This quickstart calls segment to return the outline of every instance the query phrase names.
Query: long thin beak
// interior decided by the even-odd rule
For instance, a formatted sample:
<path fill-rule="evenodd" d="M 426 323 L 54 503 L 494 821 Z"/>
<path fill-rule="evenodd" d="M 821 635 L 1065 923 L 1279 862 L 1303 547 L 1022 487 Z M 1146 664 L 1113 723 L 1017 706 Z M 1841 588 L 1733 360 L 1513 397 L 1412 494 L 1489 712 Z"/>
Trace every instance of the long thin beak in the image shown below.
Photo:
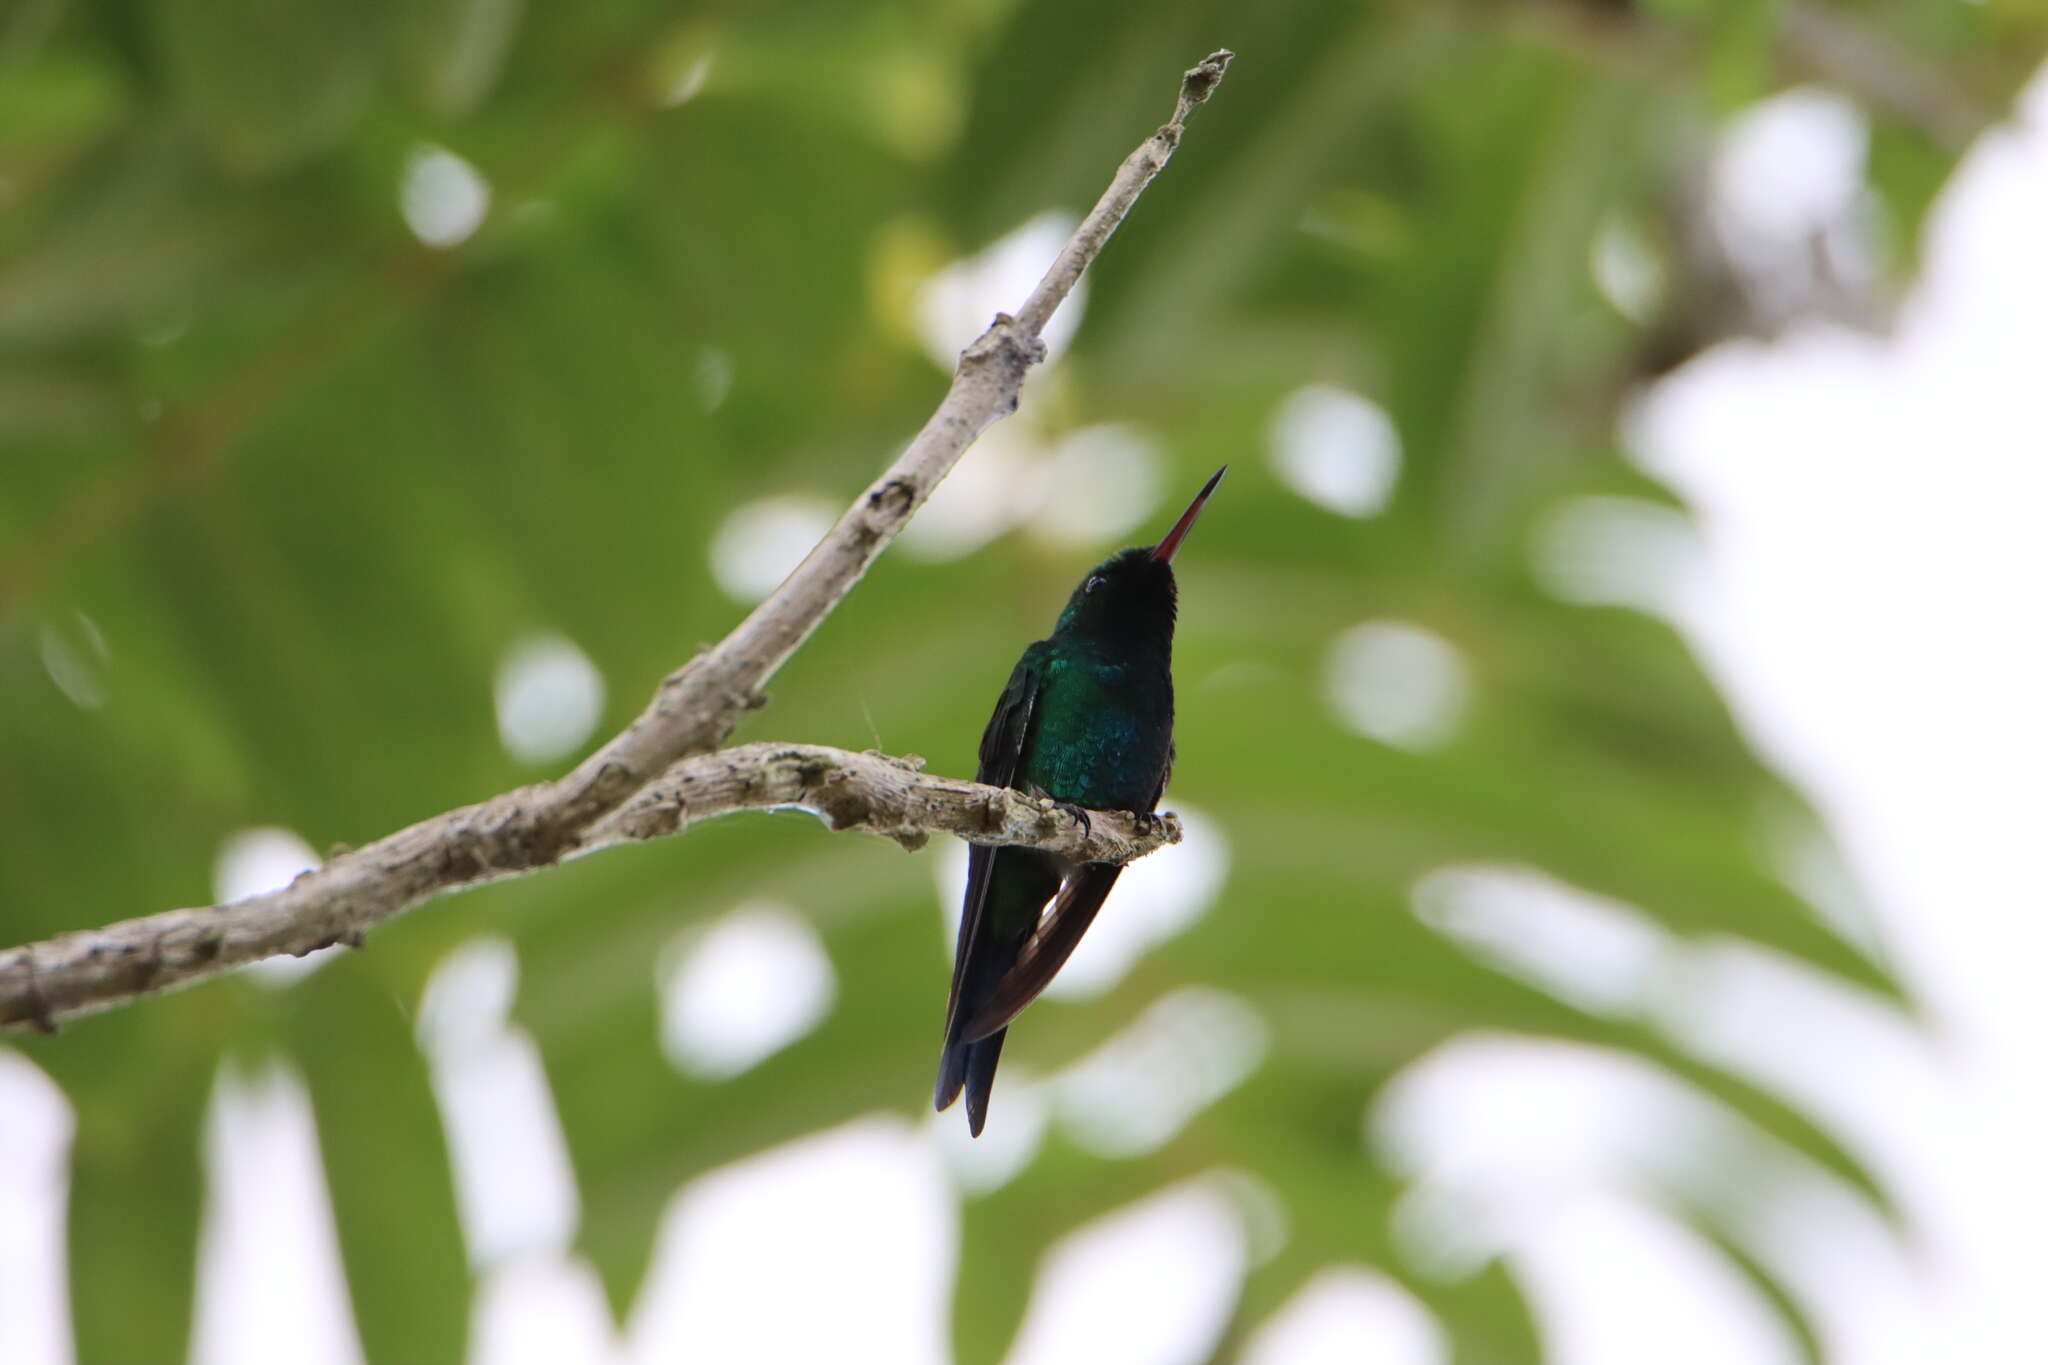
<path fill-rule="evenodd" d="M 1170 563 L 1184 540 L 1203 510 L 1207 502 L 1227 471 L 1227 465 L 1218 470 L 1204 486 L 1168 533 L 1152 551 L 1151 558 L 1156 562 Z"/>

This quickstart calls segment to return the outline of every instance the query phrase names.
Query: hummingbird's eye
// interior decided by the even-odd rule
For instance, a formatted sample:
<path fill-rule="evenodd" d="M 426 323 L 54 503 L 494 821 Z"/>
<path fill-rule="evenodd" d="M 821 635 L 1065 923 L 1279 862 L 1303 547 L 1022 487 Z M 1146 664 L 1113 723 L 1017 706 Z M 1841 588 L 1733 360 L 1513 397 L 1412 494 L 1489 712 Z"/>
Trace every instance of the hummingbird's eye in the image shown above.
<path fill-rule="evenodd" d="M 1092 593 L 1102 586 L 1106 581 L 1105 575 L 1095 574 L 1089 577 L 1084 586 L 1084 593 Z"/>

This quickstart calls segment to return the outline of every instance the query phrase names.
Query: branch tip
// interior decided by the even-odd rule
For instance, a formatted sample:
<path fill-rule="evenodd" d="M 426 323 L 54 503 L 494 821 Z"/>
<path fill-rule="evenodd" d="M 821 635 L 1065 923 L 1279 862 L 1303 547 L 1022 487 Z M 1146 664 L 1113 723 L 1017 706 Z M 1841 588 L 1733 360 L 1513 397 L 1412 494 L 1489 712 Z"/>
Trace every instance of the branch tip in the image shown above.
<path fill-rule="evenodd" d="M 1227 49 L 1218 49 L 1185 73 L 1172 125 L 1182 125 L 1194 109 L 1206 103 L 1222 80 L 1230 63 L 1237 54 Z"/>

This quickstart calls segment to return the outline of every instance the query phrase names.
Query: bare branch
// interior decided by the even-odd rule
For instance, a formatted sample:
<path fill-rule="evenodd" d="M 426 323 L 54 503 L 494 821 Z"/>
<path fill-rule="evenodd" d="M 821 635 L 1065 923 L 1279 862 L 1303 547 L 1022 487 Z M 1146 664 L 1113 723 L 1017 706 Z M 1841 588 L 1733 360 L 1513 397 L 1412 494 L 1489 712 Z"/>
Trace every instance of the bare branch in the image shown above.
<path fill-rule="evenodd" d="M 592 832 L 578 853 L 674 834 L 701 820 L 740 810 L 793 808 L 814 812 L 835 830 L 862 830 L 918 849 L 932 832 L 948 833 L 973 843 L 1030 845 L 1078 862 L 1125 863 L 1181 839 L 1179 820 L 1174 815 L 1136 815 L 1126 812 L 1087 812 L 1084 820 L 1059 803 L 1013 790 L 925 774 L 921 757 L 895 758 L 872 751 L 860 754 L 816 745 L 757 743 L 682 760 Z"/>
<path fill-rule="evenodd" d="M 1064 247 L 1015 318 L 1012 326 L 1036 348 L 1038 335 L 1122 221 L 1128 211 L 1177 148 L 1187 117 L 1207 100 L 1220 83 L 1235 53 L 1219 49 L 1185 74 L 1173 118 L 1127 158 L 1100 199 Z M 984 341 L 1004 324 L 1000 315 Z M 1034 361 L 1042 354 L 1042 347 L 1033 354 Z"/>
<path fill-rule="evenodd" d="M 748 709 L 760 704 L 760 690 L 855 584 L 982 431 L 1017 408 L 1025 373 L 1044 356 L 1041 330 L 1179 144 L 1184 119 L 1213 92 L 1233 54 L 1219 50 L 1185 74 L 1173 118 L 1131 154 L 1015 316 L 1001 314 L 961 355 L 952 384 L 940 406 L 894 464 L 868 488 L 785 581 L 724 640 L 669 677 L 635 723 L 566 778 L 560 795 L 575 823 L 586 826 L 674 760 L 721 745 Z"/>
<path fill-rule="evenodd" d="M 0 952 L 0 1029 L 40 1028 L 213 977 L 266 957 L 360 942 L 366 930 L 437 895 L 534 871 L 606 847 L 680 833 L 698 820 L 736 810 L 799 806 L 819 812 L 836 828 L 864 828 L 913 846 L 934 830 L 982 842 L 1030 844 L 1084 860 L 1122 862 L 1180 837 L 1174 820 L 1093 812 L 1087 829 L 1047 804 L 1016 793 L 920 774 L 911 763 L 808 746 L 757 744 L 716 753 L 747 711 L 763 703 L 762 687 L 840 602 L 984 428 L 1016 408 L 1028 368 L 1044 358 L 1041 330 L 1177 147 L 1187 118 L 1216 89 L 1233 54 L 1219 50 L 1184 75 L 1172 119 L 1131 154 L 1015 317 L 1003 313 L 961 356 L 952 384 L 935 413 L 886 473 L 868 488 L 788 579 L 724 639 L 669 676 L 637 719 L 568 775 L 431 818 L 304 874 L 286 888 L 223 906 L 174 910 Z"/>
<path fill-rule="evenodd" d="M 303 955 L 336 944 L 360 945 L 369 929 L 433 897 L 545 867 L 506 835 L 523 824 L 521 807 L 541 788 L 530 788 L 435 817 L 304 874 L 282 889 L 224 905 L 174 910 L 0 952 L 0 1030 L 52 1029 L 61 1021 L 189 985 L 273 955 Z M 561 855 L 565 858 L 678 835 L 705 819 L 748 810 L 801 809 L 815 813 L 835 830 L 863 830 L 915 849 L 934 831 L 981 843 L 1031 845 L 1079 861 L 1126 862 L 1181 839 L 1180 823 L 1173 815 L 1139 816 L 1124 812 L 1088 812 L 1085 822 L 1047 799 L 921 772 L 922 761 L 798 744 L 757 743 L 682 760 Z"/>

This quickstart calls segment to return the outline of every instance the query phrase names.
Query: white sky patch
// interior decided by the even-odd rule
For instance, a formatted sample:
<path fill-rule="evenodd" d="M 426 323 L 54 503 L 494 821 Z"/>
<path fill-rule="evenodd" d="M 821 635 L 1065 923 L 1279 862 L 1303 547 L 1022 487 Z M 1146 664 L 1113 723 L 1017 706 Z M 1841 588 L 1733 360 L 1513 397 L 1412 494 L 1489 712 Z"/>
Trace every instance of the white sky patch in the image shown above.
<path fill-rule="evenodd" d="M 534 766 L 554 762 L 577 752 L 588 740 L 602 717 L 606 694 L 604 679 L 592 661 L 573 642 L 558 634 L 534 634 L 516 641 L 500 661 L 493 689 L 500 738 L 508 753 L 520 762 Z"/>
<path fill-rule="evenodd" d="M 206 1195 L 201 1228 L 190 1360 L 193 1365 L 267 1365 L 284 1359 L 311 1365 L 361 1365 L 362 1352 L 354 1324 L 310 1102 L 296 1072 L 275 1059 L 248 1076 L 227 1062 L 220 1069 L 205 1132 Z"/>
<path fill-rule="evenodd" d="M 1078 430 L 1060 440 L 1038 480 L 1043 495 L 1026 523 L 1032 536 L 1055 546 L 1109 548 L 1112 542 L 1121 547 L 1150 520 L 1163 495 L 1164 477 L 1157 439 L 1132 424 L 1108 424 Z"/>
<path fill-rule="evenodd" d="M 1470 690 L 1465 663 L 1456 648 L 1436 634 L 1405 622 L 1381 621 L 1363 624 L 1340 633 L 1333 642 L 1325 671 L 1326 699 L 1341 722 L 1355 732 L 1398 748 L 1422 750 L 1438 747 L 1454 736 L 1467 706 Z"/>
<path fill-rule="evenodd" d="M 1930 1352 L 1933 1300 L 1896 1232 L 1862 1195 L 1717 1102 L 1638 1058 L 1585 1045 L 1499 1035 L 1472 1035 L 1441 1047 L 1397 1077 L 1376 1102 L 1371 1132 L 1389 1166 L 1414 1182 L 1396 1209 L 1395 1231 L 1406 1258 L 1428 1273 L 1459 1278 L 1501 1254 L 1532 1297 L 1550 1359 L 1601 1365 L 1630 1359 L 1781 1360 L 1789 1344 L 1765 1305 L 1721 1254 L 1668 1210 L 1684 1207 L 1708 1217 L 1784 1285 L 1821 1334 L 1826 1359 L 1850 1365 L 1910 1365 L 1944 1356 Z M 1780 1017 L 1759 1022 L 1780 1054 L 1805 1048 L 1801 1022 Z M 1686 1340 L 1678 1358 L 1654 1344 L 1676 1337 Z"/>
<path fill-rule="evenodd" d="M 1860 110 L 1843 95 L 1812 88 L 1792 90 L 1756 105 L 1733 120 L 1723 133 L 1714 161 L 1711 209 L 1715 227 L 1735 263 L 1754 283 L 1795 296 L 1811 282 L 1816 245 L 1826 248 L 1833 268 L 1867 275 L 1871 261 L 1863 201 L 1868 129 Z"/>
<path fill-rule="evenodd" d="M 225 903 L 283 888 L 303 872 L 319 867 L 321 860 L 305 840 L 286 828 L 266 826 L 246 828 L 227 837 L 215 858 L 213 879 L 216 902 Z M 242 969 L 261 984 L 278 990 L 287 987 L 306 977 L 347 948 L 336 944 L 299 957 L 279 956 L 258 961 Z"/>
<path fill-rule="evenodd" d="M 1814 87 L 1789 91 L 1751 107 L 1732 121 L 1723 133 L 1714 167 L 1717 220 L 1739 241 L 1755 237 L 1775 248 L 1802 243 L 1846 212 L 1860 191 L 1869 133 L 1861 114 L 1847 97 Z"/>
<path fill-rule="evenodd" d="M 1270 460 L 1283 483 L 1307 500 L 1342 515 L 1362 518 L 1383 510 L 1397 485 L 1401 455 L 1398 431 L 1382 408 L 1350 390 L 1317 383 L 1294 391 L 1277 406 L 1267 431 Z"/>
<path fill-rule="evenodd" d="M 959 1105 L 924 1119 L 926 1133 L 952 1174 L 959 1191 L 971 1197 L 999 1189 L 1027 1168 L 1040 1152 L 1049 1125 L 1051 1096 L 1047 1086 L 1020 1065 L 1006 1061 L 999 1072 L 999 1083 L 991 1100 L 990 1121 L 979 1139 L 971 1136 Z"/>
<path fill-rule="evenodd" d="M 1206 813 L 1181 803 L 1171 803 L 1183 822 L 1183 840 L 1127 865 L 1095 922 L 1046 992 L 1051 998 L 1075 1000 L 1101 997 L 1121 982 L 1146 952 L 1187 930 L 1213 907 L 1226 881 L 1230 859 L 1229 842 L 1220 824 Z"/>
<path fill-rule="evenodd" d="M 951 963 L 955 955 L 967 879 L 970 847 L 965 840 L 949 840 L 941 845 L 936 856 L 930 861 L 941 924 L 940 946 L 947 964 Z"/>
<path fill-rule="evenodd" d="M 1638 225 L 1622 218 L 1610 218 L 1601 225 L 1595 237 L 1589 262 L 1592 276 L 1601 293 L 1623 317 L 1639 324 L 1648 324 L 1653 318 L 1667 288 L 1664 263 Z"/>
<path fill-rule="evenodd" d="M 1545 1359 L 1577 1365 L 1636 1365 L 1653 1360 L 1660 1365 L 1795 1365 L 1803 1358 L 1772 1308 L 1711 1243 L 1664 1212 L 1620 1197 L 1593 1195 L 1574 1201 L 1517 1246 L 1508 1259 L 1516 1280 L 1528 1292 Z"/>
<path fill-rule="evenodd" d="M 1930 1245 L 1902 1245 L 1896 1227 L 1863 1198 L 1837 1181 L 1802 1181 L 1744 1201 L 1726 1219 L 1732 1234 L 1802 1309 L 1820 1342 L 1822 1360 L 1850 1365 L 1918 1365 L 1947 1360 L 2003 1360 L 2024 1358 L 2025 1351 L 1959 1355 L 1946 1349 L 1954 1340 L 1939 1275 L 1930 1275 L 1927 1253 L 1944 1254 Z"/>
<path fill-rule="evenodd" d="M 2039 1063 L 2048 1015 L 2038 964 L 2048 958 L 2048 916 L 2038 914 L 2040 774 L 2048 769 L 2048 656 L 2035 629 L 2048 564 L 2039 510 L 2048 504 L 2048 396 L 2037 365 L 2048 335 L 2048 80 L 2037 76 L 2015 123 L 1980 137 L 1944 192 L 1926 229 L 1923 271 L 1888 340 L 1808 327 L 1771 346 L 1721 346 L 1656 388 L 1632 432 L 1641 459 L 1697 509 L 1718 609 L 1685 629 L 1752 742 L 1808 794 L 1880 915 L 1882 940 L 1934 1022 L 1951 1124 L 1910 1139 L 1912 1172 L 1901 1193 L 1917 1214 L 1939 1312 L 1929 1359 L 2015 1359 L 2037 1350 L 2039 1229 L 2048 1222 L 2048 1076 Z M 1909 1097 L 1882 1078 L 1870 1102 Z"/>
<path fill-rule="evenodd" d="M 1537 525 L 1532 551 L 1532 567 L 1538 584 L 1553 597 L 1571 604 L 1624 607 L 1669 619 L 1688 617 L 1704 609 L 1706 561 L 1700 537 L 1690 518 L 1679 509 L 1640 498 L 1596 495 L 1568 499 L 1549 511 Z"/>
<path fill-rule="evenodd" d="M 1031 514 L 1041 495 L 1045 449 L 1028 423 L 1012 419 L 991 426 L 939 485 L 898 538 L 898 546 L 911 557 L 928 562 L 944 562 L 961 558 L 1001 535 Z"/>
<path fill-rule="evenodd" d="M 1670 936 L 1638 908 L 1588 893 L 1530 867 L 1473 865 L 1443 868 L 1425 875 L 1415 886 L 1411 903 L 1417 918 L 1488 965 L 1523 980 L 1582 1010 L 1610 1016 L 1632 1012 L 1656 983 L 1660 966 L 1671 949 Z"/>
<path fill-rule="evenodd" d="M 317 867 L 320 861 L 310 846 L 292 831 L 278 827 L 252 827 L 228 836 L 215 860 L 214 883 L 216 899 L 226 903 L 278 889 L 293 881 L 299 874 Z"/>
<path fill-rule="evenodd" d="M 1206 987 L 1184 987 L 1154 1003 L 1129 1026 L 1054 1078 L 1061 1126 L 1079 1146 L 1103 1156 L 1133 1157 L 1155 1150 L 1169 1141 L 1202 1111 L 1248 1079 L 1263 1059 L 1270 1041 L 1270 1027 L 1254 1007 L 1234 995 Z"/>
<path fill-rule="evenodd" d="M 1270 1183 L 1250 1171 L 1239 1168 L 1220 1168 L 1207 1173 L 1203 1178 L 1211 1187 L 1224 1195 L 1238 1213 L 1245 1240 L 1247 1265 L 1255 1267 L 1268 1263 L 1284 1249 L 1292 1233 L 1291 1222 L 1283 1199 Z"/>
<path fill-rule="evenodd" d="M 517 988 L 518 963 L 513 947 L 500 938 L 471 940 L 447 956 L 431 975 L 421 1000 L 416 1028 L 449 1144 L 458 1210 L 472 1266 L 482 1270 L 522 1255 L 559 1256 L 572 1242 L 580 1214 L 580 1203 L 564 1139 L 539 1051 L 529 1034 L 507 1021 Z"/>
<path fill-rule="evenodd" d="M 1814 822 L 1802 814 L 1796 817 L 1768 818 L 1759 833 L 1764 855 L 1778 879 L 1799 895 L 1839 935 L 1877 961 L 1886 961 L 1890 947 L 1883 941 L 1879 916 L 1866 891 L 1848 867 L 1840 847 Z"/>
<path fill-rule="evenodd" d="M 69 1299 L 66 1215 L 71 1145 L 75 1128 L 73 1108 L 53 1081 L 19 1053 L 0 1047 L 0 1147 L 0 1269 L 0 1359 L 15 1365 L 69 1365 L 74 1358 Z"/>
<path fill-rule="evenodd" d="M 47 674 L 63 694 L 82 710 L 97 710 L 104 706 L 107 699 L 107 670 L 110 654 L 103 634 L 93 620 L 82 613 L 74 613 L 73 622 L 62 628 L 47 624 L 39 632 L 40 653 Z"/>
<path fill-rule="evenodd" d="M 867 1359 L 899 1365 L 945 1365 L 951 1358 L 948 1297 L 958 1235 L 956 1199 L 936 1153 L 912 1126 L 898 1119 L 870 1117 L 765 1153 L 691 1181 L 671 1202 L 657 1235 L 653 1258 L 630 1321 L 630 1359 L 640 1365 L 678 1361 Z"/>
<path fill-rule="evenodd" d="M 804 494 L 766 498 L 743 504 L 728 515 L 714 536 L 710 551 L 710 564 L 714 578 L 730 598 L 748 606 L 767 598 L 835 524 L 838 511 L 822 499 Z"/>
<path fill-rule="evenodd" d="M 1231 1313 L 1246 1271 L 1243 1230 L 1227 1195 L 1199 1179 L 1170 1189 L 1090 1223 L 1055 1244 L 1040 1268 L 1023 1325 L 1005 1365 L 1067 1365 L 1076 1361 L 1113 1361 L 1120 1365 L 1195 1365 L 1206 1360 Z"/>
<path fill-rule="evenodd" d="M 996 313 L 1017 311 L 1051 265 L 1079 221 L 1070 213 L 1049 211 L 1035 217 L 975 255 L 958 260 L 935 273 L 920 289 L 915 312 L 918 333 L 934 363 L 947 372 L 954 370 L 960 352 L 989 326 Z M 1056 359 L 1070 341 L 1086 309 L 1087 280 L 1083 278 L 1049 321 L 1043 332 L 1049 358 Z"/>
<path fill-rule="evenodd" d="M 1396 1231 L 1413 1264 L 1447 1275 L 1468 1273 L 1540 1225 L 1573 1197 L 1607 1188 L 1677 1189 L 1696 1184 L 1706 1155 L 1735 1149 L 1742 1141 L 1740 1121 L 1661 1070 L 1630 1056 L 1581 1044 L 1477 1032 L 1451 1041 L 1412 1064 L 1378 1093 L 1370 1119 L 1370 1138 L 1389 1169 L 1416 1182 L 1397 1210 Z"/>
<path fill-rule="evenodd" d="M 1252 1334 L 1242 1360 L 1244 1365 L 1445 1365 L 1451 1357 L 1444 1334 L 1434 1316 L 1413 1295 L 1386 1275 L 1360 1267 L 1334 1267 L 1321 1271 Z"/>
<path fill-rule="evenodd" d="M 485 1048 L 507 1025 L 517 992 L 518 968 L 516 952 L 508 940 L 491 937 L 474 939 L 447 955 L 436 967 L 423 992 L 416 1018 L 416 1036 L 421 1048 L 431 1056 L 463 1053 Z"/>
<path fill-rule="evenodd" d="M 481 173 L 470 163 L 444 147 L 424 143 L 414 150 L 403 171 L 400 190 L 400 209 L 409 229 L 426 245 L 444 249 L 457 246 L 474 234 L 488 214 L 492 191 Z"/>
<path fill-rule="evenodd" d="M 673 941 L 656 968 L 661 1005 L 661 1047 L 671 1064 L 687 1074 L 711 1080 L 738 1075 L 812 1031 L 825 1017 L 833 1004 L 836 983 L 832 965 L 815 930 L 795 909 L 763 901 L 739 907 L 709 927 L 686 930 Z"/>
<path fill-rule="evenodd" d="M 472 1305 L 469 1365 L 624 1365 L 624 1349 L 615 1332 L 607 1299 L 595 1271 L 583 1260 L 546 1256 L 531 1256 L 512 1260 L 489 1271 L 479 1283 Z"/>
<path fill-rule="evenodd" d="M 1952 1147 L 1968 1135 L 1955 1132 L 1958 1095 L 1952 1080 L 1941 1073 L 1935 1046 L 1900 1009 L 1782 954 L 1739 940 L 1726 940 L 1694 950 L 1657 993 L 1655 1016 L 1671 1036 L 1690 1051 L 1788 1100 L 1819 1120 L 1906 1202 L 1909 1211 L 1938 1221 L 1941 1209 L 1916 1207 L 1921 1202 L 1937 1205 L 1968 1193 L 1920 1171 L 1918 1153 Z"/>

